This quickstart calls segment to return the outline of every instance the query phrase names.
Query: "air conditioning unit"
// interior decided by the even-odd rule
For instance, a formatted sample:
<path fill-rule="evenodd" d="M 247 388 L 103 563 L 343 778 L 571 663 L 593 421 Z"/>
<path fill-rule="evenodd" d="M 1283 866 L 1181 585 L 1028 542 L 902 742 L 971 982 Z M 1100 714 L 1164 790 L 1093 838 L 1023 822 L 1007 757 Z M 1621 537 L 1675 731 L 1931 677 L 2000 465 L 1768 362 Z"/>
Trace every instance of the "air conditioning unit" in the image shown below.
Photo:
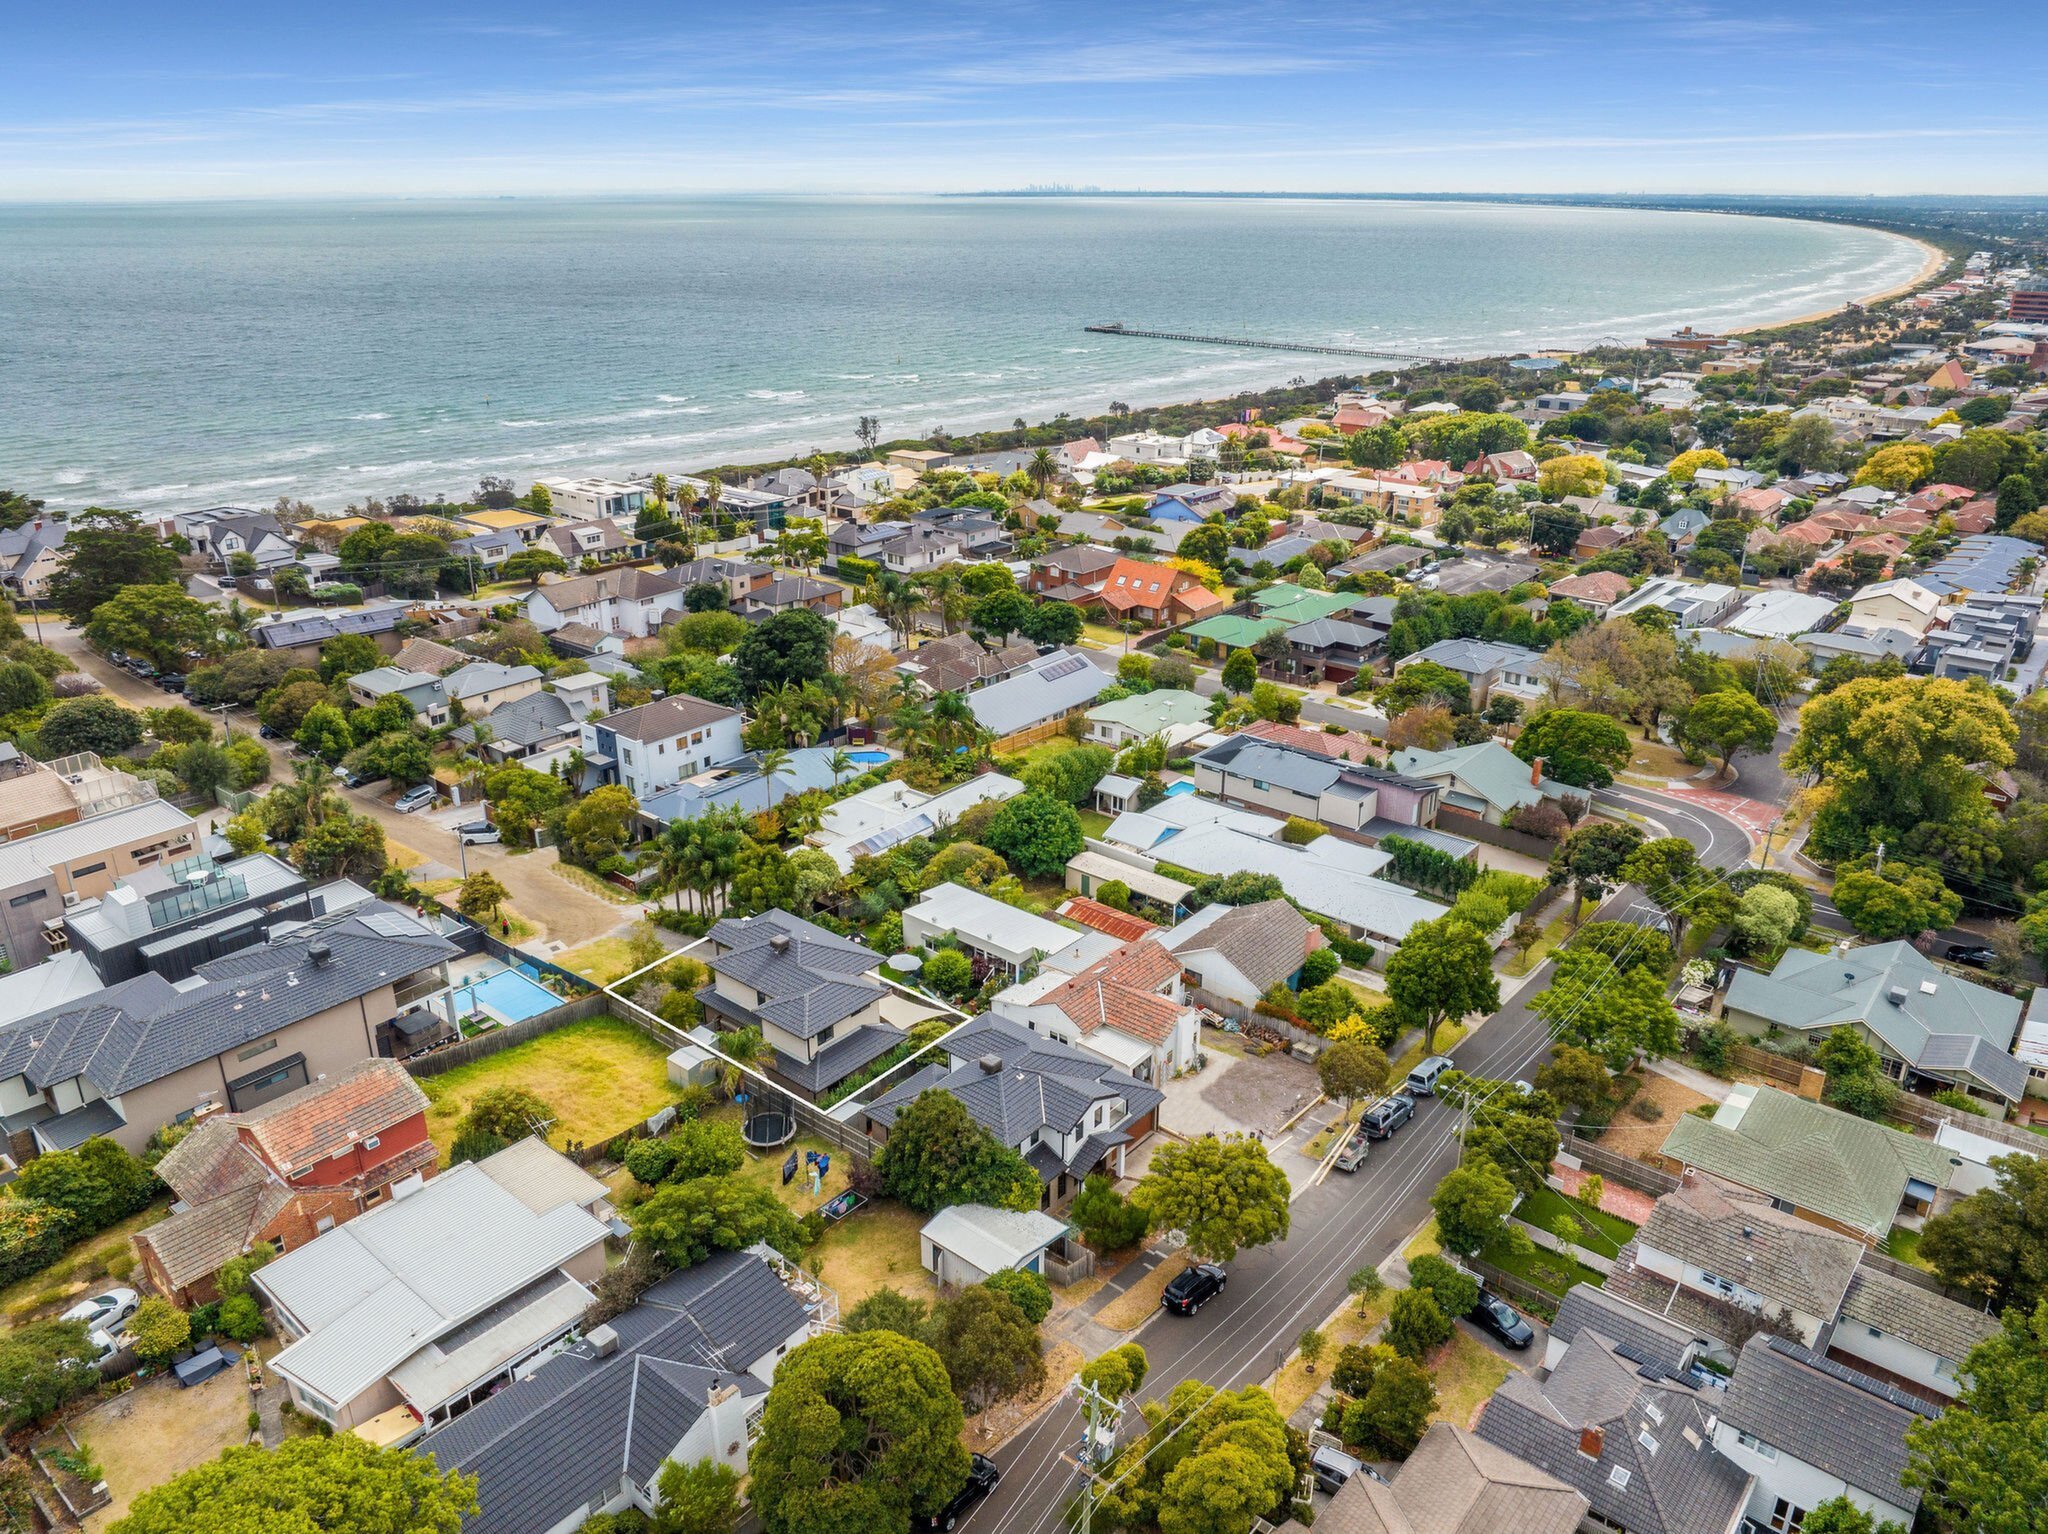
<path fill-rule="evenodd" d="M 74 908 L 79 903 L 80 895 L 75 891 L 68 891 L 63 893 L 63 904 L 66 909 Z"/>

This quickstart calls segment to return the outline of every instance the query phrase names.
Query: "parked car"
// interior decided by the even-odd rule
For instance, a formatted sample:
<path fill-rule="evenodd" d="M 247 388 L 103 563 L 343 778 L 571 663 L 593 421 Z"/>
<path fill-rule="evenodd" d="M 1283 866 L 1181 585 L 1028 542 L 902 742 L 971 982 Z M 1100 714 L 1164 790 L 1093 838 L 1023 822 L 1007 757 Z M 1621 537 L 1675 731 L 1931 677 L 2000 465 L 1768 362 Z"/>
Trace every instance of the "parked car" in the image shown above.
<path fill-rule="evenodd" d="M 943 1508 L 928 1516 L 914 1521 L 914 1526 L 923 1534 L 948 1534 L 966 1517 L 973 1507 L 998 1485 L 1001 1473 L 997 1465 L 981 1453 L 971 1453 L 969 1479 L 959 1492 Z"/>
<path fill-rule="evenodd" d="M 1405 1090 L 1412 1096 L 1432 1096 L 1435 1083 L 1446 1072 L 1456 1067 L 1450 1057 L 1438 1055 L 1426 1058 L 1411 1071 L 1406 1079 Z"/>
<path fill-rule="evenodd" d="M 347 788 L 354 789 L 359 788 L 374 780 L 368 772 L 336 766 L 333 770 L 333 776 Z"/>
<path fill-rule="evenodd" d="M 258 735 L 264 740 L 275 740 L 281 738 L 280 732 L 266 724 L 259 724 Z"/>
<path fill-rule="evenodd" d="M 1228 1276 L 1221 1267 L 1213 1264 L 1197 1264 L 1186 1269 L 1169 1282 L 1162 1295 L 1161 1307 L 1180 1315 L 1194 1315 L 1204 1303 L 1222 1293 Z"/>
<path fill-rule="evenodd" d="M 1949 962 L 1976 968 L 1989 968 L 1998 961 L 1998 954 L 1992 947 L 1975 945 L 1951 945 L 1946 956 Z"/>
<path fill-rule="evenodd" d="M 1311 1470 L 1316 1486 L 1323 1491 L 1334 1495 L 1345 1483 L 1364 1469 L 1363 1461 L 1333 1446 L 1324 1445 L 1313 1450 L 1311 1458 Z"/>
<path fill-rule="evenodd" d="M 112 1331 L 135 1312 L 139 1304 L 139 1295 L 134 1288 L 116 1287 L 82 1300 L 63 1313 L 60 1319 L 65 1322 L 85 1322 L 91 1329 Z"/>
<path fill-rule="evenodd" d="M 1369 1137 L 1362 1130 L 1354 1133 L 1335 1159 L 1334 1165 L 1336 1170 L 1348 1173 L 1354 1172 L 1366 1163 L 1369 1149 Z"/>
<path fill-rule="evenodd" d="M 1511 1349 L 1527 1349 L 1533 1341 L 1534 1332 L 1527 1320 L 1511 1306 L 1496 1296 L 1482 1291 L 1469 1314 L 1469 1319 Z"/>
<path fill-rule="evenodd" d="M 157 685 L 167 693 L 181 695 L 186 691 L 187 681 L 183 674 L 167 673 L 156 677 Z"/>
<path fill-rule="evenodd" d="M 434 803 L 437 796 L 435 788 L 430 784 L 422 784 L 406 791 L 393 802 L 393 809 L 400 813 L 412 813 L 428 808 Z"/>
<path fill-rule="evenodd" d="M 1385 1140 L 1412 1118 L 1415 1111 L 1415 1100 L 1404 1092 L 1391 1095 L 1373 1106 L 1362 1116 L 1361 1127 L 1369 1140 Z"/>
<path fill-rule="evenodd" d="M 464 845 L 491 844 L 499 844 L 502 840 L 500 829 L 488 821 L 479 821 L 459 825 L 457 829 L 459 840 Z"/>

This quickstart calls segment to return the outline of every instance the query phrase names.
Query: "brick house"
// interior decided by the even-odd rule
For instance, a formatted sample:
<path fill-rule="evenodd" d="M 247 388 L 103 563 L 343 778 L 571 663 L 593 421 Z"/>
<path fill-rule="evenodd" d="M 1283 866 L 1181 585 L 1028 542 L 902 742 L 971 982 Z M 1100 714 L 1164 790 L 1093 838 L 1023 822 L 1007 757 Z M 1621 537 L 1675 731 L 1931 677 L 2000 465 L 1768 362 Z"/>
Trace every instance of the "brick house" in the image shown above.
<path fill-rule="evenodd" d="M 1099 591 L 1103 609 L 1115 619 L 1133 619 L 1157 626 L 1167 626 L 1222 611 L 1228 604 L 1223 598 L 1203 587 L 1198 578 L 1183 570 L 1125 557 L 1110 570 Z"/>
<path fill-rule="evenodd" d="M 267 1241 L 288 1252 L 385 1200 L 412 1190 L 436 1170 L 437 1154 L 426 1125 L 427 1097 L 402 1065 L 386 1059 L 367 1059 L 333 1077 L 317 1081 L 244 1113 L 217 1113 L 207 1117 L 163 1158 L 156 1170 L 181 1205 L 170 1217 L 134 1236 L 137 1252 L 152 1287 L 183 1306 L 216 1299 L 214 1276 L 222 1265 Z"/>

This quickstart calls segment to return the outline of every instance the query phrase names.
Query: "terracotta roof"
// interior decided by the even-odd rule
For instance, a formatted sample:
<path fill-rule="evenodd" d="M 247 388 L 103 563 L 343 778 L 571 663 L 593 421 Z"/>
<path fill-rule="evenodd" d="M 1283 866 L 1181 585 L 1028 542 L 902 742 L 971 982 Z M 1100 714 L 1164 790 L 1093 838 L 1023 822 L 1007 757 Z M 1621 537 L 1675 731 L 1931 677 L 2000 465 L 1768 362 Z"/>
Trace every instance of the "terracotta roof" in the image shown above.
<path fill-rule="evenodd" d="M 405 642 L 390 662 L 396 669 L 437 674 L 469 663 L 474 657 L 432 640 L 423 638 L 412 638 Z"/>
<path fill-rule="evenodd" d="M 1223 609 L 1230 605 L 1227 598 L 1200 585 L 1192 585 L 1175 595 L 1174 602 L 1195 617 Z"/>
<path fill-rule="evenodd" d="M 196 1205 L 222 1198 L 233 1192 L 261 1184 L 270 1174 L 242 1142 L 232 1115 L 216 1114 L 203 1121 L 159 1160 L 156 1175 L 171 1188 L 180 1200 Z"/>
<path fill-rule="evenodd" d="M 1149 934 L 1124 945 L 1045 995 L 1041 1002 L 1056 1007 L 1086 1033 L 1107 1025 L 1155 1044 L 1164 1043 L 1187 1008 L 1159 991 L 1180 977 L 1179 960 Z"/>
<path fill-rule="evenodd" d="M 1103 581 L 1100 594 L 1105 605 L 1119 609 L 1133 607 L 1162 608 L 1169 603 L 1176 581 L 1192 581 L 1193 577 L 1171 567 L 1127 557 L 1118 561 Z"/>
<path fill-rule="evenodd" d="M 1332 733 L 1290 724 L 1260 720 L 1241 726 L 1239 733 L 1325 757 L 1369 764 L 1378 760 L 1380 754 L 1371 738 L 1357 732 L 1343 731 Z"/>
<path fill-rule="evenodd" d="M 1124 941 L 1133 941 L 1157 930 L 1156 925 L 1140 917 L 1116 909 L 1086 896 L 1078 896 L 1070 899 L 1059 908 L 1059 915 Z"/>
<path fill-rule="evenodd" d="M 1630 587 L 1629 579 L 1617 572 L 1602 571 L 1584 575 L 1574 575 L 1552 583 L 1548 589 L 1552 597 L 1580 598 L 1602 603 L 1611 603 L 1628 594 Z"/>
<path fill-rule="evenodd" d="M 136 1241 L 154 1253 L 171 1284 L 179 1289 L 218 1270 L 223 1264 L 246 1253 L 264 1229 L 293 1198 L 292 1191 L 278 1182 L 249 1186 L 182 1211 L 137 1234 Z"/>
<path fill-rule="evenodd" d="M 312 1083 L 233 1118 L 246 1127 L 270 1163 L 286 1175 L 329 1158 L 426 1110 L 429 1098 L 400 1063 L 389 1059 L 369 1059 L 334 1077 Z"/>

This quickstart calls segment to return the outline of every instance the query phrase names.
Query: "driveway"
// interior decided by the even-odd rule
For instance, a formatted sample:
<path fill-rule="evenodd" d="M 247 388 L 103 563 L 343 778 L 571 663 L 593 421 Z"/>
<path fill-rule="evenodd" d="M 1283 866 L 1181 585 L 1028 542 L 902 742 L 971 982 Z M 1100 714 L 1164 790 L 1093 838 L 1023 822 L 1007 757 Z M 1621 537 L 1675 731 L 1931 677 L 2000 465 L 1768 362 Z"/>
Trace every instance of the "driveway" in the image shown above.
<path fill-rule="evenodd" d="M 1187 1138 L 1257 1131 L 1270 1140 L 1277 1138 L 1283 1125 L 1315 1097 L 1320 1090 L 1313 1068 L 1280 1051 L 1258 1057 L 1228 1053 L 1215 1045 L 1213 1032 L 1204 1042 L 1208 1063 L 1202 1071 L 1162 1083 L 1166 1098 L 1159 1115 L 1162 1127 Z"/>

